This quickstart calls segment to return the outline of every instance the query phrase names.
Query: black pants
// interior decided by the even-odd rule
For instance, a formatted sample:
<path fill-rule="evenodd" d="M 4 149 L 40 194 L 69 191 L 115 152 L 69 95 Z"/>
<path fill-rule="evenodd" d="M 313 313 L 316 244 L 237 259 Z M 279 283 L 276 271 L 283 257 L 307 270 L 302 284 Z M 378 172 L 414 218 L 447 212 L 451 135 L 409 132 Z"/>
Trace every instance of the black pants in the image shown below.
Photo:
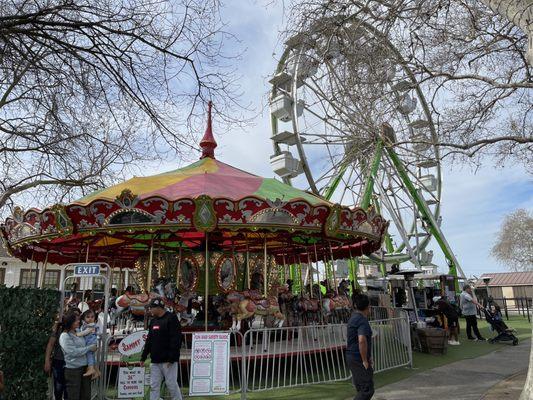
<path fill-rule="evenodd" d="M 65 375 L 64 370 L 65 372 L 65 364 L 64 360 L 52 359 L 52 370 L 54 389 L 54 396 L 55 400 L 68 400 L 66 389 Z"/>
<path fill-rule="evenodd" d="M 373 370 L 370 366 L 367 370 L 363 364 L 352 356 L 347 354 L 347 363 L 351 371 L 352 375 L 352 382 L 356 389 L 357 393 L 353 400 L 370 400 L 374 393 Z"/>
<path fill-rule="evenodd" d="M 86 367 L 82 367 L 74 369 L 65 368 L 65 372 L 66 388 L 68 396 L 68 400 L 91 400 L 91 377 L 85 377 L 82 375 L 86 372 Z"/>
<path fill-rule="evenodd" d="M 480 340 L 484 340 L 480 332 L 479 331 L 477 323 L 477 316 L 475 315 L 467 315 L 469 316 L 465 316 L 466 322 L 466 327 L 467 335 L 468 339 L 473 339 L 472 334 L 472 329 L 473 329 L 475 336 Z"/>

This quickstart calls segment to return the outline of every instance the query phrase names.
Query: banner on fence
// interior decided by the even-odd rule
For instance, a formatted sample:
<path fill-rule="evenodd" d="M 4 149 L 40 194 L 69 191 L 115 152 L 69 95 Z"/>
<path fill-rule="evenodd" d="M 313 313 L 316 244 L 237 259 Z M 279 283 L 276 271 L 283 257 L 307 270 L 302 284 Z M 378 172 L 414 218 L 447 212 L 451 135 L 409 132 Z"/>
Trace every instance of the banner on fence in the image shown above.
<path fill-rule="evenodd" d="M 192 343 L 190 382 L 189 396 L 203 396 L 229 394 L 230 345 L 230 333 L 205 332 L 203 333 L 194 333 Z"/>
<path fill-rule="evenodd" d="M 147 329 L 142 331 L 138 331 L 131 334 L 122 339 L 118 346 L 119 353 L 125 356 L 130 356 L 141 352 L 145 344 L 147 337 L 148 333 Z"/>
<path fill-rule="evenodd" d="M 118 377 L 118 398 L 129 398 L 144 397 L 145 375 L 145 367 L 136 367 L 132 368 L 124 367 L 120 367 Z"/>

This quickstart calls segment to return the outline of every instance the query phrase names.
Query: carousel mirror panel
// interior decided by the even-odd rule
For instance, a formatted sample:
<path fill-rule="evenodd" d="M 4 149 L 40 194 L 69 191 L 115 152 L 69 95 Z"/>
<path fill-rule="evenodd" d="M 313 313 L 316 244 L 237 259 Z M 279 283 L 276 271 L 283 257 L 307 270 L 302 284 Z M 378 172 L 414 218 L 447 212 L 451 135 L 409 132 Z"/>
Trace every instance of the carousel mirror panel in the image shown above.
<path fill-rule="evenodd" d="M 228 256 L 223 256 L 219 258 L 216 267 L 216 280 L 217 286 L 220 291 L 224 293 L 228 293 L 230 291 L 235 289 L 237 278 L 237 274 L 236 263 L 234 257 Z"/>
<path fill-rule="evenodd" d="M 198 285 L 199 271 L 199 266 L 197 261 L 194 257 L 186 256 L 181 261 L 181 267 L 179 283 L 181 291 L 190 291 L 195 292 Z"/>

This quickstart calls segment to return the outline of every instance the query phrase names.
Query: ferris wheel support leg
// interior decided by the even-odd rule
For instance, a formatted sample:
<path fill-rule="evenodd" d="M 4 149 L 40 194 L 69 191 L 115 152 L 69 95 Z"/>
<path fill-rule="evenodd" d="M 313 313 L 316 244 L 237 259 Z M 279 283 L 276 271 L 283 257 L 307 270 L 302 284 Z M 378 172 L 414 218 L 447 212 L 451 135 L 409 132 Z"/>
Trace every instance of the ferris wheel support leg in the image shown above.
<path fill-rule="evenodd" d="M 381 160 L 383 152 L 383 141 L 379 138 L 377 143 L 374 156 L 364 190 L 361 203 L 361 207 L 365 210 L 371 205 L 373 190 L 374 192 L 374 183 L 375 179 Z"/>
<path fill-rule="evenodd" d="M 431 233 L 436 240 L 444 254 L 450 264 L 450 273 L 457 277 L 459 272 L 461 277 L 465 278 L 464 273 L 459 264 L 451 248 L 433 215 L 429 209 L 427 204 L 420 192 L 409 179 L 406 171 L 401 161 L 391 146 L 386 146 L 386 150 L 398 173 L 403 183 L 409 192 Z M 456 281 L 456 290 L 458 289 L 458 285 Z"/>

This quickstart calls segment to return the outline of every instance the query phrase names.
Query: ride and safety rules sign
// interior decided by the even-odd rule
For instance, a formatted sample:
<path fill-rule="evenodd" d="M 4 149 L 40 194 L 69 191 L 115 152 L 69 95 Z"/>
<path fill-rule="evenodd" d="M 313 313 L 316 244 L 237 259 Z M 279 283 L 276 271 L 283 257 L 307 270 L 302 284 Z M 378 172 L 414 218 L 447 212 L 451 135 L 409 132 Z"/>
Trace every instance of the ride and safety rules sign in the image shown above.
<path fill-rule="evenodd" d="M 202 333 L 194 333 L 192 343 L 190 383 L 189 396 L 199 396 L 220 395 L 229 394 L 230 346 L 230 333 L 204 332 Z"/>
<path fill-rule="evenodd" d="M 145 379 L 145 367 L 135 367 L 131 368 L 125 367 L 120 367 L 118 374 L 118 398 L 126 398 L 130 399 L 140 397 L 144 397 Z"/>

